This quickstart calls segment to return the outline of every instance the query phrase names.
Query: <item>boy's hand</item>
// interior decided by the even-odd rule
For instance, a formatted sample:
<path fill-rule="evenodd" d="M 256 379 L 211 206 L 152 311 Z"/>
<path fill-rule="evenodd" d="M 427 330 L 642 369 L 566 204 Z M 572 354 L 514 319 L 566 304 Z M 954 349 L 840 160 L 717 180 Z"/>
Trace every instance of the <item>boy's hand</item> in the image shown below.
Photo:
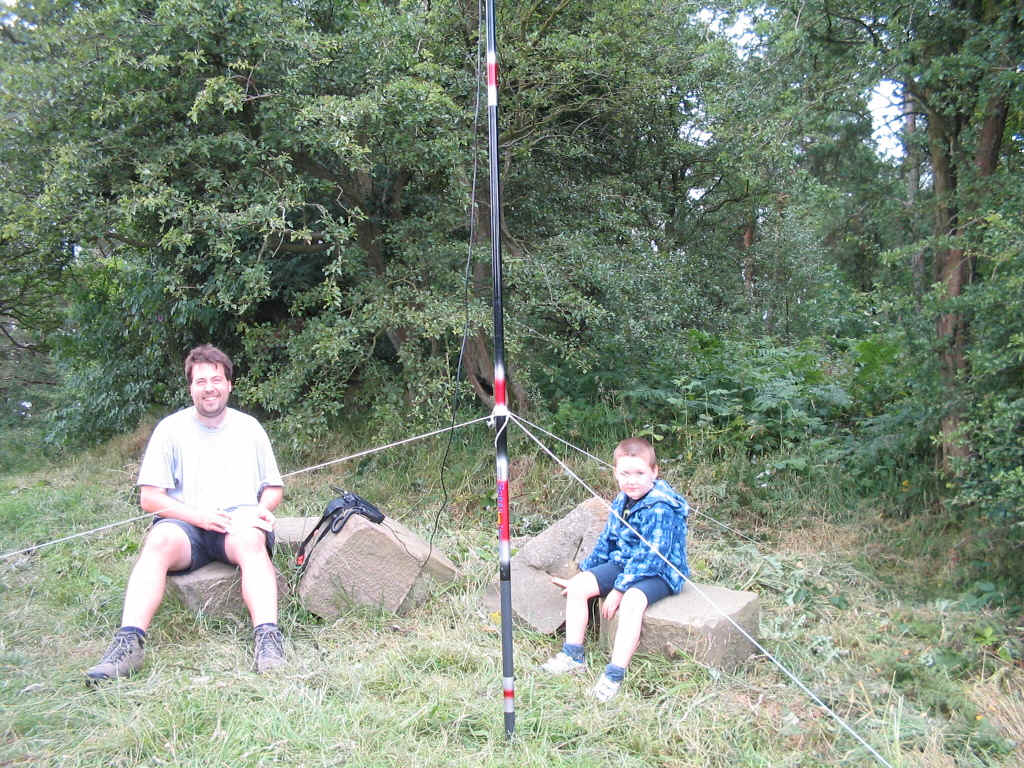
<path fill-rule="evenodd" d="M 552 583 L 561 588 L 561 595 L 565 596 L 567 593 L 567 589 L 569 580 L 559 577 L 551 575 L 551 579 Z"/>
<path fill-rule="evenodd" d="M 613 589 L 604 599 L 602 604 L 601 613 L 606 620 L 610 620 L 615 614 L 623 596 L 621 591 Z"/>

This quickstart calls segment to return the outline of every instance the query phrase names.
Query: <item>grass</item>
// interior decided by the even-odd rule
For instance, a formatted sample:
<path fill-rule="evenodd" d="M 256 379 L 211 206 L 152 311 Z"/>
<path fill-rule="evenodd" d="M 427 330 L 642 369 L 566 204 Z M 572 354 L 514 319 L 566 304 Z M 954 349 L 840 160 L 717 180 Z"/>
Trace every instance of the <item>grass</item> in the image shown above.
<path fill-rule="evenodd" d="M 119 619 L 121 593 L 145 526 L 138 522 L 0 561 L 0 766 L 595 766 L 742 768 L 881 765 L 765 657 L 754 657 L 735 671 L 708 669 L 687 658 L 637 657 L 619 698 L 599 706 L 585 695 L 592 679 L 547 679 L 536 670 L 561 639 L 516 629 L 516 734 L 508 741 L 503 729 L 499 632 L 482 596 L 497 576 L 491 435 L 481 426 L 478 434 L 456 438 L 445 475 L 449 503 L 442 509 L 440 470 L 443 437 L 291 478 L 284 514 L 318 514 L 335 484 L 359 492 L 426 538 L 436 526 L 434 542 L 460 566 L 461 577 L 405 617 L 358 608 L 329 623 L 310 615 L 291 597 L 281 605 L 290 663 L 285 674 L 262 678 L 250 672 L 251 628 L 243 623 L 195 616 L 168 599 L 153 622 L 142 674 L 92 691 L 84 686 L 81 672 L 99 657 Z M 742 533 L 745 539 L 696 514 L 692 521 L 690 555 L 696 581 L 754 590 L 761 596 L 760 642 L 895 767 L 1012 766 L 1024 764 L 1024 687 L 1020 616 L 984 583 L 966 591 L 952 588 L 944 551 L 957 532 L 926 528 L 930 518 L 890 519 L 864 499 L 847 506 L 838 475 L 820 484 L 775 478 L 762 489 L 755 466 L 666 460 L 663 472 L 707 515 Z M 146 429 L 90 453 L 0 476 L 0 552 L 8 551 L 137 514 L 132 483 Z M 533 534 L 571 509 L 587 495 L 556 466 L 521 439 L 511 439 L 513 536 Z M 607 470 L 567 455 L 573 470 L 601 492 L 611 492 Z M 309 464 L 364 448 L 354 439 L 324 448 Z M 592 668 L 599 669 L 606 656 L 589 637 Z"/>

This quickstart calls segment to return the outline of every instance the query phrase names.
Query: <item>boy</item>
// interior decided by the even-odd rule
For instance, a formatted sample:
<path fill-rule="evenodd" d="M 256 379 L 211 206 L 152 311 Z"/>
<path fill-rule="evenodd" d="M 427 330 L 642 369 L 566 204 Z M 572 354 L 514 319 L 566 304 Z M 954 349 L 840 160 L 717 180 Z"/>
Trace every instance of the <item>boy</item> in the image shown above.
<path fill-rule="evenodd" d="M 613 453 L 614 476 L 621 491 L 612 502 L 612 510 L 592 552 L 580 564 L 580 572 L 570 579 L 552 578 L 566 596 L 565 642 L 561 651 L 543 665 L 541 669 L 552 674 L 575 674 L 586 670 L 583 643 L 589 617 L 589 599 L 596 596 L 605 598 L 601 610 L 603 618 L 610 619 L 619 611 L 619 618 L 611 659 L 592 690 L 592 695 L 600 701 L 608 701 L 617 694 L 629 662 L 637 647 L 646 607 L 667 596 L 679 593 L 689 572 L 686 557 L 686 542 L 688 507 L 686 500 L 659 477 L 655 452 L 650 443 L 641 438 L 629 438 L 619 444 Z"/>

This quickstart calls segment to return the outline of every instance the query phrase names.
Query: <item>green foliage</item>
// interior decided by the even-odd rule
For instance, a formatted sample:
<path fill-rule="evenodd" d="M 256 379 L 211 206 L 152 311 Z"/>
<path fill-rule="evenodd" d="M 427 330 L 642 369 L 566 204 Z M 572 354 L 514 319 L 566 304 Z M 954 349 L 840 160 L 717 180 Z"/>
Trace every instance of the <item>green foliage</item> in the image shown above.
<path fill-rule="evenodd" d="M 53 389 L 56 377 L 52 361 L 36 342 L 39 336 L 26 333 L 14 324 L 4 327 L 7 334 L 0 336 L 0 432 L 3 436 L 0 446 L 0 473 L 11 471 L 26 471 L 47 461 L 49 452 L 42 447 L 42 436 L 47 430 L 47 413 L 52 406 Z"/>
<path fill-rule="evenodd" d="M 972 340 L 969 356 L 972 376 L 963 384 L 968 405 L 962 437 L 971 450 L 969 458 L 959 464 L 954 503 L 961 506 L 963 513 L 987 521 L 982 534 L 990 543 L 986 560 L 976 565 L 978 575 L 997 574 L 1015 579 L 1024 537 L 1024 351 L 1024 334 L 1019 317 L 1007 312 L 1008 307 L 1024 307 L 1024 229 L 1018 216 L 1006 215 L 1019 201 L 1019 195 L 1008 196 L 1008 208 L 985 216 L 977 246 L 985 256 L 985 274 L 964 294 L 961 304 L 970 321 Z"/>
<path fill-rule="evenodd" d="M 851 452 L 886 471 L 913 474 L 928 461 L 926 439 L 934 439 L 947 457 L 954 439 L 970 454 L 947 480 L 970 515 L 988 516 L 984 508 L 1019 521 L 1019 343 L 1021 302 L 1016 277 L 1020 255 L 1020 117 L 1024 104 L 1019 78 L 1010 75 L 1021 52 L 1019 8 L 1013 3 L 915 3 L 888 6 L 853 2 L 840 8 L 827 3 L 749 8 L 725 3 L 719 19 L 724 25 L 744 12 L 754 21 L 747 44 L 750 70 L 781 84 L 752 102 L 776 119 L 784 117 L 803 127 L 798 156 L 821 187 L 811 195 L 824 207 L 811 230 L 849 285 L 877 295 L 879 329 L 855 326 L 837 335 L 858 339 L 853 360 L 861 363 L 850 394 L 865 406 Z M 883 77 L 914 98 L 917 132 L 904 136 L 907 154 L 898 167 L 885 168 L 866 155 L 865 98 Z M 786 248 L 801 248 L 801 239 L 792 230 L 781 239 Z M 939 327 L 956 327 L 956 336 L 936 339 Z M 1011 522 L 1004 533 L 1016 540 L 1019 529 Z M 959 422 L 956 438 L 946 431 Z"/>
<path fill-rule="evenodd" d="M 38 420 L 30 424 L 8 425 L 3 428 L 3 439 L 0 443 L 0 474 L 27 472 L 45 467 L 53 457 L 49 456 L 43 445 L 44 441 L 45 425 Z"/>
<path fill-rule="evenodd" d="M 64 375 L 55 394 L 50 441 L 60 444 L 87 444 L 134 428 L 155 401 L 183 404 L 186 393 L 182 363 L 187 340 L 178 335 L 181 325 L 202 325 L 201 315 L 213 319 L 197 305 L 176 307 L 178 315 L 196 313 L 182 324 L 167 316 L 159 278 L 123 260 L 82 258 L 64 332 L 51 339 L 59 371 Z"/>
<path fill-rule="evenodd" d="M 693 331 L 686 336 L 679 367 L 671 387 L 634 389 L 623 393 L 624 400 L 634 408 L 650 408 L 652 417 L 661 420 L 669 432 L 700 431 L 708 451 L 739 449 L 751 455 L 759 455 L 790 447 L 805 440 L 830 434 L 834 429 L 833 425 L 852 404 L 843 383 L 832 376 L 820 353 L 811 343 L 794 347 L 777 346 L 766 341 L 751 342 Z"/>
<path fill-rule="evenodd" d="M 971 494 L 993 493 L 992 500 L 1000 500 L 989 508 L 998 517 L 1023 519 L 1024 506 L 1019 477 L 1024 435 L 1024 329 L 1007 314 L 1007 308 L 1024 306 L 1024 229 L 1018 216 L 1006 215 L 1019 201 L 1019 195 L 1008 199 L 1006 213 L 994 212 L 983 222 L 979 248 L 987 257 L 981 280 L 968 291 L 963 303 L 971 321 L 973 342 L 970 352 L 972 375 L 969 386 L 975 403 L 966 427 L 968 442 L 977 453 L 977 459 L 963 468 L 970 478 Z M 984 483 L 986 476 L 993 485 Z"/>
<path fill-rule="evenodd" d="M 4 147 L 20 143 L 23 158 L 46 157 L 48 162 L 31 166 L 12 153 L 5 161 L 26 180 L 18 189 L 21 216 L 11 221 L 31 248 L 42 249 L 41 226 L 76 244 L 69 316 L 58 346 L 65 388 L 56 436 L 92 440 L 133 425 L 150 403 L 175 404 L 173 382 L 188 345 L 213 340 L 237 356 L 246 404 L 274 413 L 306 403 L 310 434 L 324 434 L 313 420 L 331 421 L 358 373 L 373 393 L 376 341 L 387 335 L 403 345 L 396 368 L 411 360 L 407 381 L 418 376 L 419 347 L 451 336 L 459 308 L 423 322 L 432 298 L 415 292 L 448 272 L 459 256 L 448 243 L 453 211 L 462 188 L 453 175 L 465 136 L 457 127 L 466 116 L 437 82 L 462 77 L 432 63 L 435 51 L 418 43 L 425 37 L 425 17 L 407 9 L 362 6 L 326 15 L 298 6 L 122 3 L 82 9 L 71 18 L 21 31 L 20 46 L 4 46 L 5 78 L 21 77 L 17 88 L 6 89 L 5 111 L 23 111 L 33 95 L 45 91 L 47 104 L 88 116 L 62 131 L 32 131 L 23 121 L 7 124 Z M 275 381 L 246 385 L 246 371 L 285 362 Z M 285 329 L 296 337 L 286 355 L 278 343 L 264 353 L 261 342 Z M 135 377 L 126 362 L 104 373 L 104 364 L 138 358 Z M 380 226 L 388 220 L 399 222 L 391 233 Z M 35 140 L 38 153 L 24 151 Z"/>
<path fill-rule="evenodd" d="M 858 481 L 863 491 L 868 494 L 897 492 L 907 509 L 913 509 L 921 500 L 921 484 L 930 485 L 925 479 L 929 473 L 933 447 L 932 439 L 937 430 L 943 406 L 936 394 L 937 386 L 931 349 L 915 349 L 914 338 L 915 328 L 880 321 L 873 333 L 864 335 L 860 340 L 848 340 L 840 357 L 853 404 L 841 434 L 840 449 L 836 456 Z M 908 306 L 903 311 L 913 312 Z"/>

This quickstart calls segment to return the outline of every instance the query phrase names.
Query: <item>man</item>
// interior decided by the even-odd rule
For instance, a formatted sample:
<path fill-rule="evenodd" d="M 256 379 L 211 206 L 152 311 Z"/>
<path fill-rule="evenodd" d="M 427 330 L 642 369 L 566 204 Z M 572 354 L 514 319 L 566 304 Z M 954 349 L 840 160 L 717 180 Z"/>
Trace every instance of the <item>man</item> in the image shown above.
<path fill-rule="evenodd" d="M 142 510 L 156 515 L 126 588 L 121 624 L 101 661 L 85 672 L 92 682 L 134 674 L 143 664 L 145 633 L 164 595 L 168 573 L 187 573 L 215 560 L 240 566 L 242 595 L 254 625 L 256 670 L 264 673 L 284 665 L 283 639 L 277 624 L 277 578 L 271 559 L 275 521 L 273 511 L 283 498 L 283 483 L 266 432 L 254 418 L 226 406 L 232 387 L 233 365 L 227 355 L 210 344 L 192 349 L 185 361 L 185 373 L 194 405 L 163 418 L 152 434 L 137 477 Z"/>

